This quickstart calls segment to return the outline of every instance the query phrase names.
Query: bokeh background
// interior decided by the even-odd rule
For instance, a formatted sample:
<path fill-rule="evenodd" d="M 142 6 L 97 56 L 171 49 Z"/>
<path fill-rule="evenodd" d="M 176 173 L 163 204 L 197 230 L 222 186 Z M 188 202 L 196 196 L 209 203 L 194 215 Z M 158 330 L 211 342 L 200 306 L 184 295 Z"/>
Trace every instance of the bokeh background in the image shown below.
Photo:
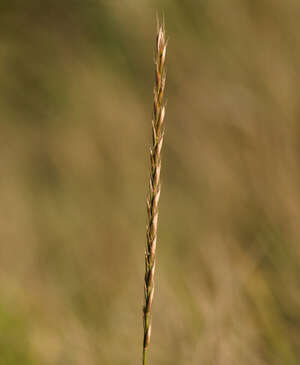
<path fill-rule="evenodd" d="M 164 152 L 156 286 L 149 364 L 175 365 L 298 365 L 300 359 L 300 2 L 296 0 L 161 0 L 42 0 L 1 0 L 0 11 L 0 365 L 100 365 L 141 363 L 144 254 L 149 157 L 153 80 L 153 43 L 156 31 L 155 12 L 164 13 L 169 40 L 168 54 L 167 125 Z"/>

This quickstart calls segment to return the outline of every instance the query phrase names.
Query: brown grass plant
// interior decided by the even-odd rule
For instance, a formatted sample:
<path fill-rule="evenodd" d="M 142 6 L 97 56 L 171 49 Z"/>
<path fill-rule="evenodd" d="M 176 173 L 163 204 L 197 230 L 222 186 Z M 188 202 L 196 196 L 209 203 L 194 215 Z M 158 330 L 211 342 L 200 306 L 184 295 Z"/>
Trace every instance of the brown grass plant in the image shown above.
<path fill-rule="evenodd" d="M 154 284 L 155 262 L 157 239 L 158 215 L 158 210 L 161 187 L 161 155 L 164 137 L 165 104 L 164 99 L 164 95 L 166 79 L 166 73 L 165 64 L 167 44 L 165 32 L 165 24 L 157 21 L 157 33 L 155 49 L 155 76 L 154 99 L 154 103 L 152 125 L 152 145 L 150 149 L 150 180 L 149 193 L 147 201 L 148 224 L 147 227 L 147 237 L 145 255 L 145 269 L 144 292 L 143 323 L 144 327 L 143 348 L 143 365 L 146 365 L 147 351 L 149 346 L 151 333 L 151 313 L 154 291 Z"/>

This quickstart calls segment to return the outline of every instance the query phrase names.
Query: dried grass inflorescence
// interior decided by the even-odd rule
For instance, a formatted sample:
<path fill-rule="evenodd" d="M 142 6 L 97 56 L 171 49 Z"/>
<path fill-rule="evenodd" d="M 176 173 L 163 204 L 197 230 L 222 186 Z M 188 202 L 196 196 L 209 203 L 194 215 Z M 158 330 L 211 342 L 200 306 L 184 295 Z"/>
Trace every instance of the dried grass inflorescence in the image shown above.
<path fill-rule="evenodd" d="M 150 149 L 150 180 L 149 195 L 147 201 L 148 222 L 147 231 L 147 238 L 145 256 L 145 274 L 144 291 L 145 299 L 143 311 L 144 330 L 143 351 L 143 365 L 146 365 L 146 359 L 147 349 L 150 343 L 151 327 L 151 310 L 154 292 L 154 283 L 155 261 L 157 238 L 158 214 L 158 209 L 161 186 L 160 178 L 161 172 L 161 154 L 164 136 L 164 129 L 165 109 L 164 96 L 166 77 L 165 63 L 167 43 L 165 33 L 165 25 L 158 22 L 156 43 L 155 52 L 155 76 L 154 99 L 154 106 L 152 124 L 152 145 Z"/>

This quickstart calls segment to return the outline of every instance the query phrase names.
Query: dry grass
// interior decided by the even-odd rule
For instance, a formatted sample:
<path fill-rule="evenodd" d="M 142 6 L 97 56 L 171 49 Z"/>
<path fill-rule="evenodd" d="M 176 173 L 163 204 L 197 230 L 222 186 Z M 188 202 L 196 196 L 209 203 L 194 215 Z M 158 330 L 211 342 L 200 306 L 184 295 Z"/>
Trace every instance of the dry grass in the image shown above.
<path fill-rule="evenodd" d="M 144 332 L 143 349 L 143 365 L 146 365 L 147 350 L 150 342 L 151 330 L 151 310 L 154 292 L 154 284 L 155 262 L 157 239 L 158 215 L 158 210 L 161 186 L 161 156 L 164 134 L 165 105 L 163 100 L 164 96 L 166 77 L 165 64 L 167 43 L 165 33 L 165 26 L 158 23 L 155 53 L 155 77 L 154 100 L 154 104 L 152 124 L 152 145 L 150 151 L 150 178 L 149 195 L 147 201 L 148 222 L 147 233 L 147 239 L 145 255 L 145 278 L 144 289 L 145 301 L 143 311 Z"/>
<path fill-rule="evenodd" d="M 167 128 L 163 147 L 162 192 L 156 265 L 154 304 L 152 308 L 153 330 L 147 358 L 150 364 L 178 365 L 299 365 L 300 353 L 300 169 L 299 122 L 300 2 L 295 0 L 161 1 L 107 1 L 91 0 L 85 1 L 27 0 L 24 7 L 21 1 L 1 0 L 0 95 L 0 202 L 0 295 L 1 359 L 4 365 L 109 365 L 114 364 L 133 365 L 142 347 L 142 292 L 144 267 L 143 252 L 145 211 L 143 202 L 145 177 L 148 173 L 149 100 L 152 96 L 152 63 L 153 15 L 157 7 L 167 13 L 167 27 L 172 43 L 168 50 L 168 91 Z"/>

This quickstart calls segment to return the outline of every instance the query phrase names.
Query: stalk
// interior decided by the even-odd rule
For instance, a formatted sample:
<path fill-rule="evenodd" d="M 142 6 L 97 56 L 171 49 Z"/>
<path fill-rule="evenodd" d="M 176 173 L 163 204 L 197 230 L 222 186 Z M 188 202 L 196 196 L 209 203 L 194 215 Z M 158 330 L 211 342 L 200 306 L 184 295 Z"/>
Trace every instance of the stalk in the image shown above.
<path fill-rule="evenodd" d="M 158 22 L 155 52 L 155 75 L 154 98 L 154 103 L 152 125 L 152 144 L 150 150 L 150 177 L 149 192 L 147 200 L 147 206 L 148 222 L 147 227 L 145 257 L 144 303 L 143 312 L 144 337 L 143 338 L 143 365 L 146 365 L 148 348 L 150 343 L 151 329 L 151 311 L 154 293 L 154 284 L 155 262 L 157 239 L 158 215 L 158 210 L 161 187 L 161 155 L 164 137 L 165 111 L 164 95 L 166 79 L 166 73 L 165 64 L 167 43 L 165 33 L 165 25 Z"/>

